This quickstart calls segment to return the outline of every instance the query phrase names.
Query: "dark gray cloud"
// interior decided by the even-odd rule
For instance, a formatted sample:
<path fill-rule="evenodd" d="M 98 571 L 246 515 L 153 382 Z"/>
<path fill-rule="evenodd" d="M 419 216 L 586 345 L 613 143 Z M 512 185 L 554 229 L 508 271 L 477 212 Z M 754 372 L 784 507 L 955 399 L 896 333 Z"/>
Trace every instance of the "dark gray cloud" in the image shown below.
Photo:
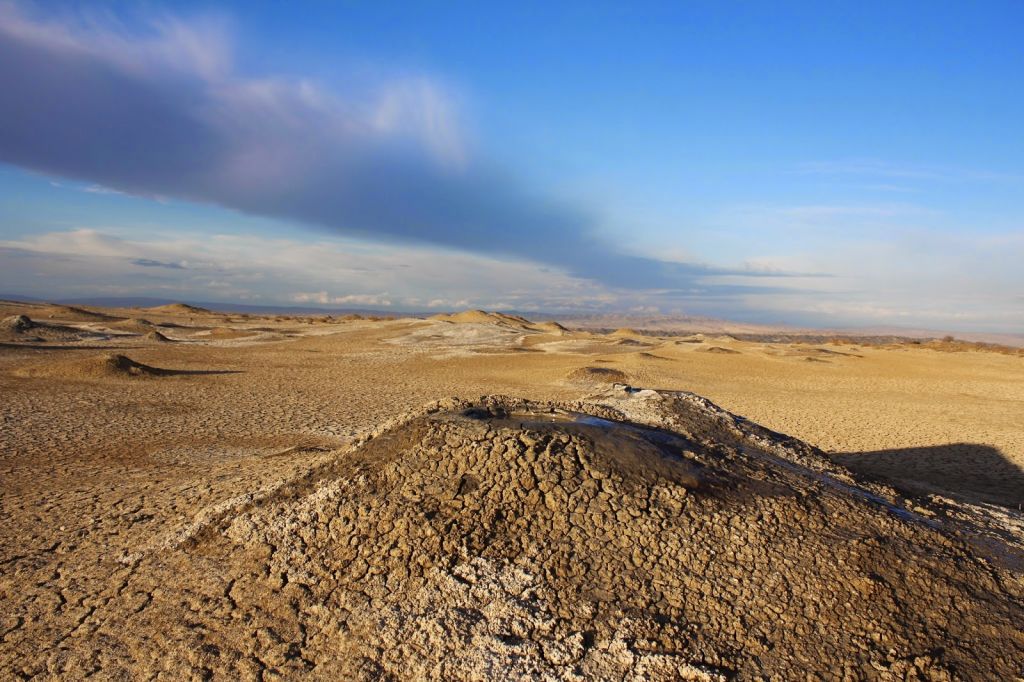
<path fill-rule="evenodd" d="M 584 210 L 529 191 L 521 182 L 486 163 L 467 159 L 445 98 L 430 83 L 421 80 L 387 84 L 378 91 L 342 99 L 306 82 L 238 77 L 231 65 L 224 36 L 215 30 L 165 19 L 136 34 L 33 19 L 11 6 L 0 8 L 0 161 L 47 173 L 80 179 L 125 192 L 216 204 L 248 213 L 294 220 L 355 236 L 427 244 L 544 263 L 614 287 L 687 289 L 706 275 L 731 273 L 706 267 L 628 255 L 594 236 L 595 219 Z M 732 271 L 753 276 L 766 273 Z"/>
<path fill-rule="evenodd" d="M 179 263 L 171 262 L 166 262 L 145 258 L 139 258 L 131 260 L 131 264 L 144 267 L 152 267 L 182 270 L 186 267 Z"/>

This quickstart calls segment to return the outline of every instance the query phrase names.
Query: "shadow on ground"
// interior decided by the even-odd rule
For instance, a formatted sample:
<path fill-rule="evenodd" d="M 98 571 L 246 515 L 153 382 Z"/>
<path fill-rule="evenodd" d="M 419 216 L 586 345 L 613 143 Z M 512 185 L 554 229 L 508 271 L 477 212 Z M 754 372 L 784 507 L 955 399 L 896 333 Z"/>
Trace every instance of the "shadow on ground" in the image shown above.
<path fill-rule="evenodd" d="M 831 453 L 830 458 L 857 473 L 883 479 L 896 486 L 918 494 L 934 492 L 955 494 L 969 501 L 991 503 L 1017 509 L 1024 503 L 1024 470 L 1005 456 L 999 449 L 988 445 L 971 443 L 954 443 L 944 445 L 846 453 Z"/>

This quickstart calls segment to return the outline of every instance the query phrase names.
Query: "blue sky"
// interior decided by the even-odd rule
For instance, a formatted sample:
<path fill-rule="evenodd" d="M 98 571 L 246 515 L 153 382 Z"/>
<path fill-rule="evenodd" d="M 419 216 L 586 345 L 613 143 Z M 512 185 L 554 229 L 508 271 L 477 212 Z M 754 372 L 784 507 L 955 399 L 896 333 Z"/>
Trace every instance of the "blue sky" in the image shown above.
<path fill-rule="evenodd" d="M 1024 330 L 1024 54 L 1024 6 L 1019 3 L 560 3 L 393 3 L 103 3 L 0 3 L 1 88 L 8 94 L 0 103 L 0 292 L 41 297 L 104 295 L 428 309 L 472 306 L 559 311 L 654 311 L 820 326 L 882 325 L 1010 332 Z"/>

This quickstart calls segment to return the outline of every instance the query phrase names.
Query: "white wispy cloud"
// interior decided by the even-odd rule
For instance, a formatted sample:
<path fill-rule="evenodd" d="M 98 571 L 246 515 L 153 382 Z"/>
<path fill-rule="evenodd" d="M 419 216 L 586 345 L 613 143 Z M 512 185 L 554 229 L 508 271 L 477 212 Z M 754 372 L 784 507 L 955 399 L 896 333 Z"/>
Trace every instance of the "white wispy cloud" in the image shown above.
<path fill-rule="evenodd" d="M 393 305 L 388 293 L 370 294 L 357 294 L 335 295 L 329 294 L 325 289 L 318 292 L 298 292 L 291 294 L 288 298 L 292 301 L 298 303 L 314 303 L 322 305 L 353 305 L 379 307 L 388 307 Z"/>
<path fill-rule="evenodd" d="M 119 235 L 110 229 L 85 228 L 39 234 L 0 242 L 0 292 L 48 296 L 70 292 L 100 293 L 133 290 L 136 294 L 175 291 L 199 300 L 230 295 L 268 302 L 347 306 L 410 308 L 479 305 L 504 298 L 517 305 L 535 308 L 576 302 L 584 306 L 607 294 L 565 274 L 539 268 L 536 264 L 420 247 L 404 247 L 341 239 L 306 240 L 223 234 L 210 236 L 192 233 L 150 234 L 145 237 Z M 431 300 L 423 301 L 422 291 L 435 293 Z"/>
<path fill-rule="evenodd" d="M 246 235 L 150 234 L 146 238 L 128 237 L 111 230 L 92 228 L 39 234 L 0 242 L 0 293 L 41 296 L 144 295 L 204 300 L 243 300 L 262 303 L 425 310 L 475 307 L 576 312 L 620 310 L 681 312 L 762 321 L 825 325 L 890 324 L 1013 332 L 1024 327 L 1024 279 L 1018 266 L 1024 251 L 1024 231 L 971 237 L 951 232 L 908 232 L 881 242 L 832 242 L 830 248 L 761 255 L 747 263 L 752 270 L 829 272 L 829 277 L 788 278 L 789 288 L 780 288 L 763 279 L 723 274 L 708 289 L 632 291 L 606 288 L 534 264 L 420 247 L 389 247 L 352 240 L 328 239 L 311 241 Z M 140 260 L 183 267 L 139 267 Z"/>

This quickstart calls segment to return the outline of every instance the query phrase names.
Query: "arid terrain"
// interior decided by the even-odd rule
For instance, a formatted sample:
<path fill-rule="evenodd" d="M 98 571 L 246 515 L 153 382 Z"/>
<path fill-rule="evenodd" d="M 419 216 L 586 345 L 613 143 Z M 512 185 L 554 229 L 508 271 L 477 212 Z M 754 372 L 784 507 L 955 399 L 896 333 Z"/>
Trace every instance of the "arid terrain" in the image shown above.
<path fill-rule="evenodd" d="M 222 314 L 179 304 L 146 309 L 104 309 L 3 302 L 0 311 L 0 679 L 292 678 L 349 679 L 1012 679 L 1024 676 L 1024 355 L 964 343 L 744 341 L 727 335 L 655 336 L 635 330 L 573 331 L 555 323 L 473 311 L 424 319 L 378 319 Z"/>

